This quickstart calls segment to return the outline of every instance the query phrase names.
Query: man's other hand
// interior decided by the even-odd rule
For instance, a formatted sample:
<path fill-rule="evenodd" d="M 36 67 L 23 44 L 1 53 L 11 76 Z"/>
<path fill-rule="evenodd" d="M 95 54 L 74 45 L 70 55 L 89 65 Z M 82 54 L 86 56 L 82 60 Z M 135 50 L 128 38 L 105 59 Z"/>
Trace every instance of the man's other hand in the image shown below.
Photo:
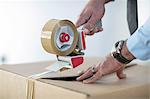
<path fill-rule="evenodd" d="M 105 0 L 90 0 L 81 13 L 76 23 L 76 26 L 77 28 L 83 25 L 84 32 L 88 35 L 92 34 L 90 35 L 92 35 L 97 32 L 99 32 L 103 30 L 101 27 L 97 26 L 96 25 L 97 22 L 100 21 L 103 16 L 105 11 L 105 6 L 104 8 L 105 2 Z"/>
<path fill-rule="evenodd" d="M 86 70 L 82 72 L 80 77 L 77 78 L 78 81 L 83 81 L 83 83 L 93 83 L 97 81 L 99 79 L 104 75 L 110 74 L 116 72 L 117 77 L 120 79 L 126 78 L 126 76 L 127 75 L 123 74 L 123 70 L 125 66 L 123 66 L 125 65 L 119 62 L 113 57 L 112 57 L 110 53 L 109 55 L 107 55 L 104 59 L 100 61 L 100 63 L 95 66 L 90 67 Z"/>

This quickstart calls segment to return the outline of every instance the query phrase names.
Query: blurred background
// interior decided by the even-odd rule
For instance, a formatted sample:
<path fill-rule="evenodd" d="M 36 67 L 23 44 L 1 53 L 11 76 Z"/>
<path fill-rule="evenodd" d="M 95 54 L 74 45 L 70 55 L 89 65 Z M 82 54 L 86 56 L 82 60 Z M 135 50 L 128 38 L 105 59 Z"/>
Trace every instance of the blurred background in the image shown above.
<path fill-rule="evenodd" d="M 50 54 L 45 51 L 44 50 L 41 45 L 40 37 L 42 28 L 47 21 L 54 18 L 57 19 L 68 19 L 74 22 L 75 23 L 81 11 L 88 1 L 89 0 L 0 0 L 0 64 L 5 63 L 11 64 L 31 62 L 41 61 L 48 60 L 55 60 L 55 55 Z M 111 49 L 113 44 L 117 41 L 121 39 L 125 39 L 129 36 L 129 32 L 126 19 L 126 0 L 115 0 L 115 2 L 112 2 L 106 5 L 106 10 L 105 15 L 102 20 L 103 21 L 103 25 L 104 31 L 100 33 L 98 33 L 93 36 L 89 37 L 86 38 L 87 46 L 87 50 L 85 51 L 85 55 L 88 56 L 92 56 L 101 57 L 107 54 Z M 150 0 L 138 0 L 139 20 L 139 26 L 141 26 L 146 20 L 150 14 Z"/>

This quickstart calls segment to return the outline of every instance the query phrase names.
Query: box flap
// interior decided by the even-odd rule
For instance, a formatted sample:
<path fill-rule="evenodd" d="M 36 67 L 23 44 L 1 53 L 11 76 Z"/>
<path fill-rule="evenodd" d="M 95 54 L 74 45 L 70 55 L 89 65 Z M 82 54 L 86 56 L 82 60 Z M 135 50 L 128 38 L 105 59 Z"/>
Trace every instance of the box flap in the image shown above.
<path fill-rule="evenodd" d="M 132 96 L 139 97 L 137 96 L 148 97 L 149 93 L 148 94 L 150 87 L 150 76 L 149 78 L 150 72 L 150 67 L 145 65 L 137 65 L 126 69 L 125 72 L 127 74 L 127 78 L 125 79 L 120 80 L 117 78 L 115 74 L 111 74 L 104 77 L 98 81 L 94 84 L 83 84 L 82 82 L 72 81 L 63 81 L 53 80 L 43 79 L 39 79 L 39 81 L 49 84 L 65 88 L 66 89 L 77 92 L 86 94 L 92 97 L 99 97 L 103 95 L 105 95 L 106 98 L 108 94 L 109 96 L 117 94 L 118 96 L 122 94 L 126 95 L 127 96 L 131 96 L 133 98 Z M 126 94 L 124 93 L 125 91 L 126 93 Z M 132 92 L 134 91 L 135 93 Z"/>

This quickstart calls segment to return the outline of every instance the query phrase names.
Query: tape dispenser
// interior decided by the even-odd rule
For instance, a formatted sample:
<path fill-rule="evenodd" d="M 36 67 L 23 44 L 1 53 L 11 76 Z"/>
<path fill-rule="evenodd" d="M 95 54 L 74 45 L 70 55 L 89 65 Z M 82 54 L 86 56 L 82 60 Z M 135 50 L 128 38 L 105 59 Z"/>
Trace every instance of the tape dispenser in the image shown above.
<path fill-rule="evenodd" d="M 48 53 L 55 54 L 57 59 L 57 62 L 56 62 L 50 66 L 49 67 L 48 69 L 52 71 L 63 71 L 67 69 L 75 68 L 81 65 L 84 61 L 84 50 L 86 49 L 85 34 L 82 29 L 78 29 L 78 31 L 75 26 L 71 21 L 67 20 L 63 20 L 51 19 L 53 20 L 49 20 L 44 26 L 42 30 L 41 38 L 41 42 L 43 47 Z M 99 25 L 101 25 L 101 22 L 99 22 Z"/>

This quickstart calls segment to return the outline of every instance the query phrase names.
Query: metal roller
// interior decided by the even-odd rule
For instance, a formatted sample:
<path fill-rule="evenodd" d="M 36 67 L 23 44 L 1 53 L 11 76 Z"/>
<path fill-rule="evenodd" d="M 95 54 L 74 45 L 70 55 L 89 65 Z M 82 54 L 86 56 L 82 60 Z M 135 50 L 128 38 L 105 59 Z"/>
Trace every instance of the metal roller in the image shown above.
<path fill-rule="evenodd" d="M 53 20 L 49 20 L 44 26 L 42 30 L 41 40 L 43 48 L 48 52 L 54 54 L 61 56 L 65 56 L 70 54 L 76 47 L 78 40 L 78 33 L 76 28 L 72 22 L 68 20 L 61 20 L 51 19 Z"/>

